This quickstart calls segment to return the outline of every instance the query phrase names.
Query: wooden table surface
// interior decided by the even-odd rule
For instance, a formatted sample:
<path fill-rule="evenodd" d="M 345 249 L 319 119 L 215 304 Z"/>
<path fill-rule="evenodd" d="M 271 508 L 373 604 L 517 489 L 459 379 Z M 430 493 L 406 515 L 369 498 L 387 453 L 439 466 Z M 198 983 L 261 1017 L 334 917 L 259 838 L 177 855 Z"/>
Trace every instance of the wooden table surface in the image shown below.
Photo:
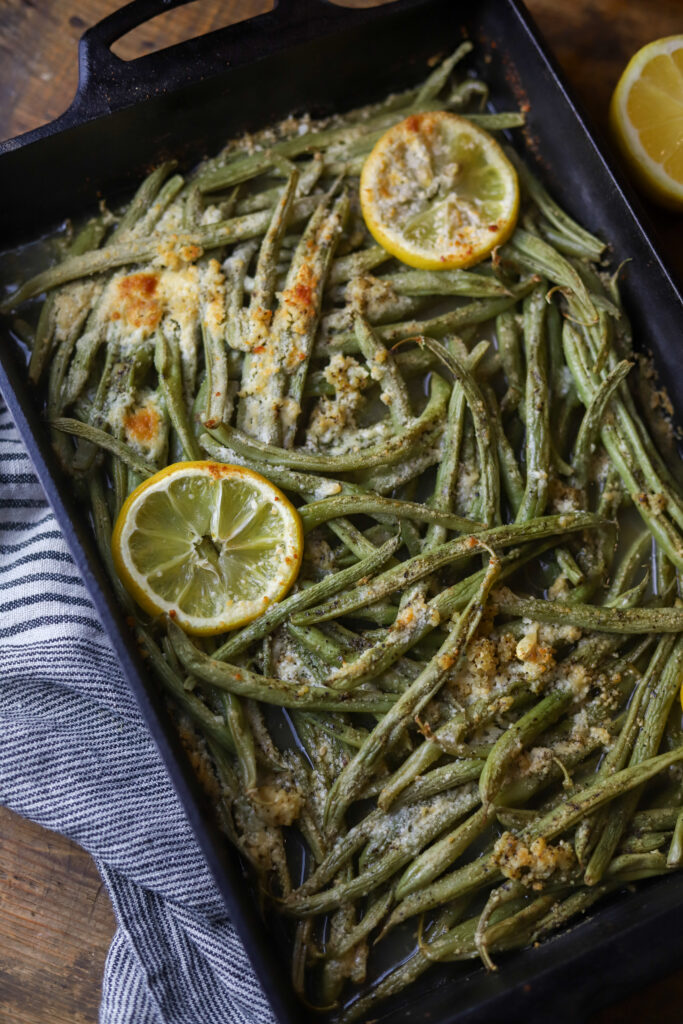
<path fill-rule="evenodd" d="M 74 844 L 0 807 L 0 1024 L 91 1024 L 96 1021 L 102 970 L 116 921 L 91 858 Z M 52 119 L 68 106 L 77 84 L 77 42 L 84 29 L 121 5 L 124 0 L 0 0 L 0 138 L 8 138 Z M 683 0 L 526 0 L 529 7 L 599 135 L 606 135 L 606 115 L 610 95 L 622 68 L 635 50 L 654 38 L 683 32 Z M 203 0 L 159 17 L 116 45 L 118 54 L 127 59 L 272 7 L 268 0 Z M 652 985 L 640 993 L 594 1016 L 589 1024 L 677 1024 L 683 1020 L 683 970 Z M 665 255 L 683 280 L 683 247 L 680 243 L 683 217 L 646 206 Z M 373 0 L 344 0 L 344 6 L 373 6 Z"/>

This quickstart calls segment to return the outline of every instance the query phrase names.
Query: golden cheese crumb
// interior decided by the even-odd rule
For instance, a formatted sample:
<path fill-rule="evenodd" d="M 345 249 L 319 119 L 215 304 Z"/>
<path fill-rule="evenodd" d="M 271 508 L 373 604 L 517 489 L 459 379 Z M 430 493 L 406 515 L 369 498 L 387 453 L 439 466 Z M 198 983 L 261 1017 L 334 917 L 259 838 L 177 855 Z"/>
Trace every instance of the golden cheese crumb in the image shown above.
<path fill-rule="evenodd" d="M 512 662 L 516 656 L 516 651 L 517 641 L 512 633 L 504 633 L 500 638 L 498 642 L 498 657 L 501 663 L 506 664 Z"/>
<path fill-rule="evenodd" d="M 582 699 L 586 697 L 592 683 L 592 676 L 585 666 L 579 663 L 574 664 L 570 664 L 565 677 L 570 687 L 577 699 Z"/>
<path fill-rule="evenodd" d="M 595 740 L 599 745 L 608 748 L 613 744 L 613 738 L 609 731 L 605 727 L 595 726 L 590 726 L 590 732 L 591 738 Z"/>
<path fill-rule="evenodd" d="M 225 319 L 225 276 L 219 262 L 213 257 L 208 263 L 203 276 L 204 298 L 204 320 L 208 329 L 215 335 L 221 335 Z"/>
<path fill-rule="evenodd" d="M 389 281 L 385 281 L 370 274 L 365 274 L 353 278 L 346 287 L 345 296 L 349 308 L 357 309 L 372 322 L 380 321 L 388 305 L 395 307 L 399 299 Z M 382 350 L 375 359 L 379 362 L 387 358 L 386 350 Z"/>
<path fill-rule="evenodd" d="M 493 861 L 507 878 L 518 880 L 523 884 L 535 890 L 541 890 L 544 882 L 557 872 L 563 874 L 571 870 L 575 860 L 573 850 L 567 842 L 562 841 L 555 846 L 548 844 L 544 838 L 535 839 L 528 846 L 510 832 L 505 831 L 495 844 L 493 854 Z"/>
<path fill-rule="evenodd" d="M 653 515 L 660 515 L 666 511 L 668 502 L 665 494 L 661 493 L 655 493 L 651 492 L 646 495 L 646 503 Z"/>
<path fill-rule="evenodd" d="M 199 736 L 191 723 L 183 716 L 176 718 L 176 725 L 181 742 L 190 762 L 192 770 L 200 783 L 211 799 L 217 802 L 221 797 L 220 785 L 207 754 L 205 742 Z"/>
<path fill-rule="evenodd" d="M 526 674 L 530 681 L 536 681 L 555 665 L 554 649 L 539 642 L 539 623 L 532 623 L 528 631 L 519 641 L 516 648 L 516 656 L 518 660 L 524 663 Z"/>
<path fill-rule="evenodd" d="M 497 659 L 497 648 L 495 643 L 490 639 L 486 637 L 480 637 L 470 644 L 467 655 L 471 666 L 477 673 L 489 678 L 495 675 L 498 666 Z"/>
<path fill-rule="evenodd" d="M 568 594 L 570 587 L 568 579 L 561 573 L 560 573 L 548 589 L 548 596 L 550 600 L 555 600 L 563 598 Z"/>
<path fill-rule="evenodd" d="M 549 490 L 551 510 L 557 513 L 565 513 L 579 510 L 583 507 L 581 491 L 558 479 L 553 479 L 550 484 Z"/>
<path fill-rule="evenodd" d="M 352 357 L 338 353 L 332 356 L 324 372 L 325 380 L 336 389 L 334 398 L 321 396 L 312 412 L 307 433 L 308 441 L 320 445 L 330 445 L 344 436 L 349 436 L 357 429 L 356 415 L 363 401 L 362 393 L 368 382 L 369 372 Z"/>
<path fill-rule="evenodd" d="M 534 622 L 529 630 L 518 642 L 516 648 L 516 656 L 518 660 L 523 661 L 531 660 L 534 656 L 538 645 L 538 624 Z"/>
<path fill-rule="evenodd" d="M 274 782 L 270 782 L 260 786 L 250 797 L 258 815 L 268 824 L 274 826 L 289 826 L 298 818 L 304 803 L 301 793 L 293 787 L 285 787 Z"/>
<path fill-rule="evenodd" d="M 171 270 L 180 270 L 184 265 L 195 263 L 203 254 L 203 249 L 189 239 L 173 234 L 164 238 L 157 247 L 157 260 L 160 265 Z"/>
<path fill-rule="evenodd" d="M 553 646 L 559 643 L 575 643 L 582 637 L 582 631 L 577 627 L 573 625 L 563 625 L 542 623 L 539 627 L 538 637 L 541 644 Z"/>
<path fill-rule="evenodd" d="M 257 869 L 264 872 L 273 870 L 278 852 L 278 842 L 277 833 L 271 829 L 266 828 L 258 830 L 245 832 L 241 838 L 241 842 L 246 856 Z"/>
<path fill-rule="evenodd" d="M 102 287 L 98 280 L 89 280 L 80 282 L 75 282 L 54 293 L 55 341 L 61 341 L 66 340 L 79 323 L 83 323 Z"/>

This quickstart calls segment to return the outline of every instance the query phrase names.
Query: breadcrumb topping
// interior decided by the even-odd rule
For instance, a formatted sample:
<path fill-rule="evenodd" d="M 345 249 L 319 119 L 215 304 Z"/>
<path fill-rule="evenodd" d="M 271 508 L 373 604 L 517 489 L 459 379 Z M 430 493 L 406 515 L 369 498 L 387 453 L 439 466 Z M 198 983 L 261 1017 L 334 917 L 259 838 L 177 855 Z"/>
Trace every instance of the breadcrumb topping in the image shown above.
<path fill-rule="evenodd" d="M 556 874 L 564 875 L 572 868 L 575 862 L 574 852 L 567 842 L 561 841 L 555 846 L 549 844 L 541 837 L 532 841 L 528 846 L 510 832 L 506 831 L 496 842 L 493 851 L 493 861 L 507 878 L 521 881 L 523 885 L 537 891 L 543 889 L 543 883 Z"/>
<path fill-rule="evenodd" d="M 335 390 L 334 398 L 324 396 L 319 399 L 311 414 L 307 435 L 307 443 L 314 446 L 328 446 L 357 431 L 356 415 L 363 404 L 363 392 L 369 380 L 369 373 L 355 358 L 338 353 L 332 356 L 324 372 L 325 379 Z"/>

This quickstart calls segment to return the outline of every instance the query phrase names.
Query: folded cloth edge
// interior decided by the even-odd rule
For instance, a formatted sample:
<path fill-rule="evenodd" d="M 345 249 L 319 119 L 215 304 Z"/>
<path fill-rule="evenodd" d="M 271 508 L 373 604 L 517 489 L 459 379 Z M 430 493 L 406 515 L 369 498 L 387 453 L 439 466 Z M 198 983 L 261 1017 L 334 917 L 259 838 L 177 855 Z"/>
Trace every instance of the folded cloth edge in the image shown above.
<path fill-rule="evenodd" d="M 273 1015 L 235 932 L 158 753 L 143 722 L 34 473 L 27 454 L 4 403 L 0 400 L 0 621 L 0 726 L 4 732 L 0 755 L 0 803 L 50 829 L 68 836 L 94 855 L 117 915 L 118 928 L 104 970 L 100 1024 L 274 1024 Z"/>

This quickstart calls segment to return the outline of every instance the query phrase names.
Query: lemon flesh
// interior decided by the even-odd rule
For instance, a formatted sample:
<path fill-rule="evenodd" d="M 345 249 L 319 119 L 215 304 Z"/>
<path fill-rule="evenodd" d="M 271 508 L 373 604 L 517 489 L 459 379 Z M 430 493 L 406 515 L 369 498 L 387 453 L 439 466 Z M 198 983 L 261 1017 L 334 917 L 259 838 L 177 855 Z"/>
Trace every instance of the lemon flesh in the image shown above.
<path fill-rule="evenodd" d="M 111 541 L 117 572 L 134 599 L 151 615 L 168 614 L 190 634 L 217 634 L 250 621 L 283 596 L 295 580 L 301 561 L 303 538 L 300 517 L 286 497 L 264 477 L 242 467 L 206 462 L 174 464 L 149 479 L 132 493 L 120 512 Z"/>
<path fill-rule="evenodd" d="M 480 261 L 511 235 L 516 222 L 519 203 L 518 179 L 514 168 L 492 136 L 463 117 L 443 111 L 414 114 L 388 130 L 376 144 L 363 167 L 360 183 L 361 208 L 367 227 L 380 245 L 408 265 L 424 269 L 450 269 L 470 266 Z"/>
<path fill-rule="evenodd" d="M 650 197 L 674 209 L 683 209 L 683 34 L 657 40 L 640 49 L 630 61 L 617 84 L 610 106 L 610 124 L 616 140 L 637 182 Z"/>

